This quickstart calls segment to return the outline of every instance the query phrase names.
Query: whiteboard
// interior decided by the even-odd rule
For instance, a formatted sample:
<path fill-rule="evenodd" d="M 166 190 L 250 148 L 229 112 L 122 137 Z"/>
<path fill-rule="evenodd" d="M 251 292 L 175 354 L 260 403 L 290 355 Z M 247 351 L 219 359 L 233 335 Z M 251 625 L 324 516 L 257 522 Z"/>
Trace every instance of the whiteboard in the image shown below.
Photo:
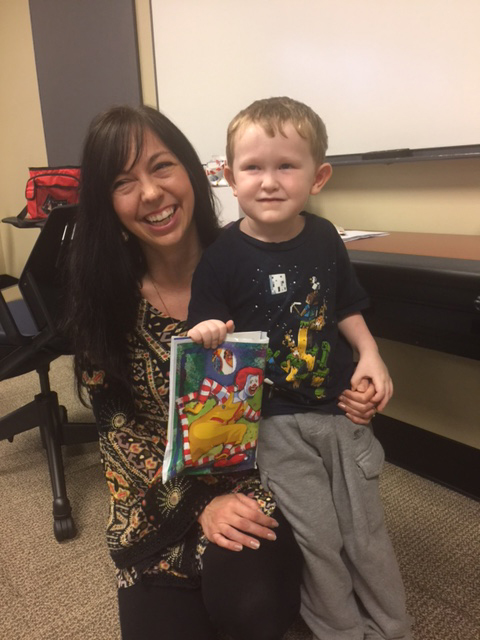
<path fill-rule="evenodd" d="M 226 128 L 233 116 L 255 99 L 277 95 L 287 95 L 307 103 L 318 112 L 328 128 L 330 155 L 363 153 L 381 150 L 406 148 L 415 149 L 480 144 L 480 0 L 296 0 L 151 0 L 154 44 L 159 108 L 181 128 L 194 145 L 203 162 L 224 153 Z"/>

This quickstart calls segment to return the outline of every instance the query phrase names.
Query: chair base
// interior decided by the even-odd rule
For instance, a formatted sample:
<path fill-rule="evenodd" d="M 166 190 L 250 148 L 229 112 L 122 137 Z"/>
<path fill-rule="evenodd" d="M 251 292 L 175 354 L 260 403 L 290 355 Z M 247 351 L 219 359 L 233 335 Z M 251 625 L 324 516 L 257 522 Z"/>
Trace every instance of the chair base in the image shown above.
<path fill-rule="evenodd" d="M 29 429 L 39 426 L 42 444 L 46 451 L 53 498 L 53 529 L 56 540 L 60 542 L 75 537 L 77 531 L 71 512 L 71 507 L 67 494 L 61 445 L 94 441 L 97 437 L 95 423 L 68 423 L 66 409 L 58 404 L 58 395 L 49 389 L 35 396 L 34 400 L 0 419 L 0 439 L 7 439 L 12 441 L 14 436 Z"/>

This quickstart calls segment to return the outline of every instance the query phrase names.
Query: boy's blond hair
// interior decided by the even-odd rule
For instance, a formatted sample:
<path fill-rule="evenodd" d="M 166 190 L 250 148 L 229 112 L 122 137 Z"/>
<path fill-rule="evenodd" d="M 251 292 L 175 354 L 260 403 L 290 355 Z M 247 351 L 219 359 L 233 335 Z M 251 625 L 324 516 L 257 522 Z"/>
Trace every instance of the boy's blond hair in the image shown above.
<path fill-rule="evenodd" d="M 288 97 L 273 97 L 255 101 L 236 115 L 229 124 L 227 131 L 227 142 L 226 151 L 227 163 L 231 169 L 233 164 L 235 138 L 239 131 L 251 124 L 259 124 L 269 136 L 274 137 L 278 133 L 285 136 L 283 127 L 286 123 L 291 123 L 299 135 L 309 142 L 313 159 L 318 166 L 324 162 L 328 143 L 328 138 L 325 125 L 320 117 L 309 106 Z"/>

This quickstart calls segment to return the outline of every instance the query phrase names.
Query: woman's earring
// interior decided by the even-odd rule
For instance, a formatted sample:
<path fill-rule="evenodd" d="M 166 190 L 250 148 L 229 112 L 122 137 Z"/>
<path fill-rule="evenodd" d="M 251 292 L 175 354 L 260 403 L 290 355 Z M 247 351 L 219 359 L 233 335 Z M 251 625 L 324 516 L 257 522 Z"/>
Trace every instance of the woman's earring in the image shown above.
<path fill-rule="evenodd" d="M 121 231 L 121 236 L 123 241 L 126 242 L 129 240 L 129 234 L 124 230 Z"/>

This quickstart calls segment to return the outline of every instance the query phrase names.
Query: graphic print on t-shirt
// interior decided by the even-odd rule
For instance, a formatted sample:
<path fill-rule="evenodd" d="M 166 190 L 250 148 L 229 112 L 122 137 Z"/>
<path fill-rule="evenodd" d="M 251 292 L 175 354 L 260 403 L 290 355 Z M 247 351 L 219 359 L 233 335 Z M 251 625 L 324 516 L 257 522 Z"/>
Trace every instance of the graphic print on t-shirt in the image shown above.
<path fill-rule="evenodd" d="M 279 274 L 275 274 L 269 275 L 270 291 L 273 295 L 287 292 L 287 284 L 286 275 L 283 273 Z"/>
<path fill-rule="evenodd" d="M 329 342 L 324 340 L 320 343 L 319 336 L 314 334 L 321 331 L 325 325 L 325 315 L 327 307 L 325 300 L 320 297 L 320 284 L 317 277 L 313 276 L 309 278 L 311 289 L 304 301 L 293 302 L 290 306 L 290 313 L 298 318 L 298 329 L 296 335 L 293 329 L 289 329 L 284 335 L 282 343 L 290 352 L 280 364 L 281 369 L 286 373 L 285 382 L 292 383 L 294 390 L 302 385 L 308 385 L 315 388 L 314 394 L 318 399 L 325 395 L 324 383 L 329 371 L 327 364 L 330 348 Z M 278 355 L 278 351 L 274 354 L 270 353 L 269 356 L 274 358 Z M 272 275 L 269 280 L 272 282 Z"/>

